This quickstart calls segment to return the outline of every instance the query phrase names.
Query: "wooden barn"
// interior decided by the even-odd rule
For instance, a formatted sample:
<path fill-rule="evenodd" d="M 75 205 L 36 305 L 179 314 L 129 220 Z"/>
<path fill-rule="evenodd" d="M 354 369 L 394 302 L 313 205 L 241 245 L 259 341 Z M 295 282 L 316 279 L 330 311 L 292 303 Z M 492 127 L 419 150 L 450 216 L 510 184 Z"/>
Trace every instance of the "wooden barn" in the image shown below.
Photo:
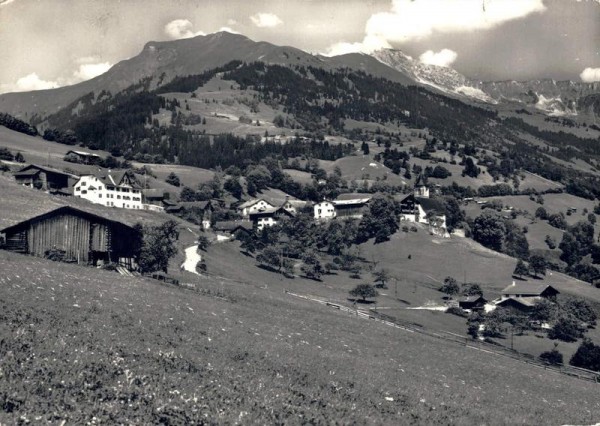
<path fill-rule="evenodd" d="M 76 182 L 79 177 L 75 175 L 58 170 L 33 164 L 31 164 L 14 173 L 15 180 L 22 185 L 47 191 L 63 191 L 67 190 Z"/>
<path fill-rule="evenodd" d="M 130 269 L 135 268 L 136 241 L 141 241 L 141 233 L 129 225 L 69 206 L 64 206 L 25 220 L 1 230 L 0 235 L 5 242 L 5 249 L 25 254 L 43 257 L 48 250 L 55 249 L 65 251 L 65 259 L 85 264 L 94 264 L 110 262 L 120 263 Z"/>

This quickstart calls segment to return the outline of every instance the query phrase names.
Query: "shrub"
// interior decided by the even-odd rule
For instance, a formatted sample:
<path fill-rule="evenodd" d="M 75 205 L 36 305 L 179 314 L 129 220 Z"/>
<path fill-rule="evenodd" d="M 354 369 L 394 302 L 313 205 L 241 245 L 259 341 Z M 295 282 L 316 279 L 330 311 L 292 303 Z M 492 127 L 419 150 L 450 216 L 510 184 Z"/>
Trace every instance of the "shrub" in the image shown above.
<path fill-rule="evenodd" d="M 540 360 L 552 365 L 562 365 L 563 363 L 563 355 L 555 348 L 550 351 L 546 351 L 544 352 L 539 356 Z"/>
<path fill-rule="evenodd" d="M 567 342 L 575 342 L 578 338 L 583 337 L 583 331 L 580 326 L 578 320 L 572 316 L 565 315 L 565 316 L 560 317 L 553 327 L 549 330 L 548 334 L 548 338 L 561 340 Z"/>
<path fill-rule="evenodd" d="M 44 257 L 47 259 L 54 261 L 64 261 L 66 256 L 66 251 L 64 250 L 54 247 L 50 249 L 49 249 L 44 252 Z"/>
<path fill-rule="evenodd" d="M 468 315 L 463 309 L 459 307 L 453 306 L 454 307 L 449 307 L 446 311 L 446 313 L 452 314 L 461 317 L 466 318 L 469 316 Z"/>
<path fill-rule="evenodd" d="M 574 366 L 591 370 L 600 372 L 600 346 L 593 344 L 591 340 L 585 338 L 574 355 L 572 357 L 569 363 Z"/>
<path fill-rule="evenodd" d="M 449 295 L 455 295 L 459 293 L 460 289 L 460 288 L 456 280 L 452 277 L 449 276 L 445 278 L 444 283 L 438 290 Z"/>

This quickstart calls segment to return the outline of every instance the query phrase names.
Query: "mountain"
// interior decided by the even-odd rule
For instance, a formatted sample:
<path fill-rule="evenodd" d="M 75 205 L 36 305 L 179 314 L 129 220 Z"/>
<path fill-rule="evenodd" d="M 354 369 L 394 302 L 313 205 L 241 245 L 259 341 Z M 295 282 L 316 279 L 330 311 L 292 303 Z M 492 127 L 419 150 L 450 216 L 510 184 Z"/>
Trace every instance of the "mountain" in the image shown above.
<path fill-rule="evenodd" d="M 463 96 L 475 100 L 493 104 L 497 103 L 497 101 L 479 88 L 476 83 L 458 72 L 451 68 L 421 63 L 399 50 L 393 49 L 383 49 L 372 53 L 372 56 L 381 62 L 399 71 L 415 81 L 424 85 L 432 87 L 446 94 Z"/>
<path fill-rule="evenodd" d="M 600 82 L 592 83 L 582 83 L 570 81 L 536 80 L 520 82 L 515 81 L 483 82 L 470 79 L 451 68 L 421 63 L 399 50 L 391 49 L 383 49 L 373 53 L 372 56 L 383 63 L 397 70 L 417 82 L 433 88 L 446 94 L 489 104 L 511 103 L 518 107 L 529 106 L 547 114 L 556 116 L 586 114 L 598 115 L 600 111 L 600 104 L 596 96 L 600 93 Z"/>
<path fill-rule="evenodd" d="M 199 74 L 207 70 L 216 68 L 234 60 L 238 60 L 249 63 L 259 61 L 269 64 L 313 66 L 328 69 L 351 68 L 393 81 L 408 84 L 412 81 L 397 71 L 386 66 L 371 56 L 357 53 L 330 58 L 318 55 L 312 55 L 294 47 L 278 46 L 265 42 L 256 42 L 242 35 L 225 32 L 217 33 L 181 40 L 158 42 L 148 42 L 137 56 L 118 63 L 105 73 L 92 79 L 70 86 L 53 89 L 27 92 L 0 94 L 0 111 L 25 120 L 35 121 L 58 111 L 79 98 L 92 92 L 96 95 L 103 91 L 108 91 L 114 94 L 146 78 L 151 78 L 150 89 L 165 83 L 176 77 Z"/>

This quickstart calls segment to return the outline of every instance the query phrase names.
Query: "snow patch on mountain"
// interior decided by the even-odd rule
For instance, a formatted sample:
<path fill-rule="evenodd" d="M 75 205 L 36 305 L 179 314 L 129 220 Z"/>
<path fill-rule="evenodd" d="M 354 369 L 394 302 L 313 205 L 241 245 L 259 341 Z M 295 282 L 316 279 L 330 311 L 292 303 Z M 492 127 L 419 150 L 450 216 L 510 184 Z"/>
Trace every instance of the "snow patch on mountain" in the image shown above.
<path fill-rule="evenodd" d="M 556 97 L 551 97 L 547 98 L 542 94 L 537 94 L 538 100 L 536 104 L 535 103 L 535 108 L 545 112 L 552 116 L 558 116 L 577 115 L 577 110 L 570 108 L 561 100 L 560 96 Z"/>

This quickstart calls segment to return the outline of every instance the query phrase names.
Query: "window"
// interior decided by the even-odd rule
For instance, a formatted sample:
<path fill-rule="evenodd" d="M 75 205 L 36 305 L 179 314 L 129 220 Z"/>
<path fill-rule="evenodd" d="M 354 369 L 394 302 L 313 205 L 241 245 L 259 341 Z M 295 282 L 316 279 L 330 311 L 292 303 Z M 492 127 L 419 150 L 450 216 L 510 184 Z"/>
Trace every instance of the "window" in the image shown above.
<path fill-rule="evenodd" d="M 99 197 L 100 198 L 102 198 L 102 194 L 100 192 Z"/>
<path fill-rule="evenodd" d="M 121 196 L 119 195 L 117 195 L 117 199 L 121 199 Z"/>
<path fill-rule="evenodd" d="M 76 192 L 80 190 L 80 188 L 79 187 L 75 187 L 75 190 Z"/>
<path fill-rule="evenodd" d="M 82 189 L 81 194 L 87 194 L 87 190 L 83 190 Z"/>
<path fill-rule="evenodd" d="M 81 186 L 86 186 L 87 184 L 84 180 L 82 183 L 81 181 Z"/>

